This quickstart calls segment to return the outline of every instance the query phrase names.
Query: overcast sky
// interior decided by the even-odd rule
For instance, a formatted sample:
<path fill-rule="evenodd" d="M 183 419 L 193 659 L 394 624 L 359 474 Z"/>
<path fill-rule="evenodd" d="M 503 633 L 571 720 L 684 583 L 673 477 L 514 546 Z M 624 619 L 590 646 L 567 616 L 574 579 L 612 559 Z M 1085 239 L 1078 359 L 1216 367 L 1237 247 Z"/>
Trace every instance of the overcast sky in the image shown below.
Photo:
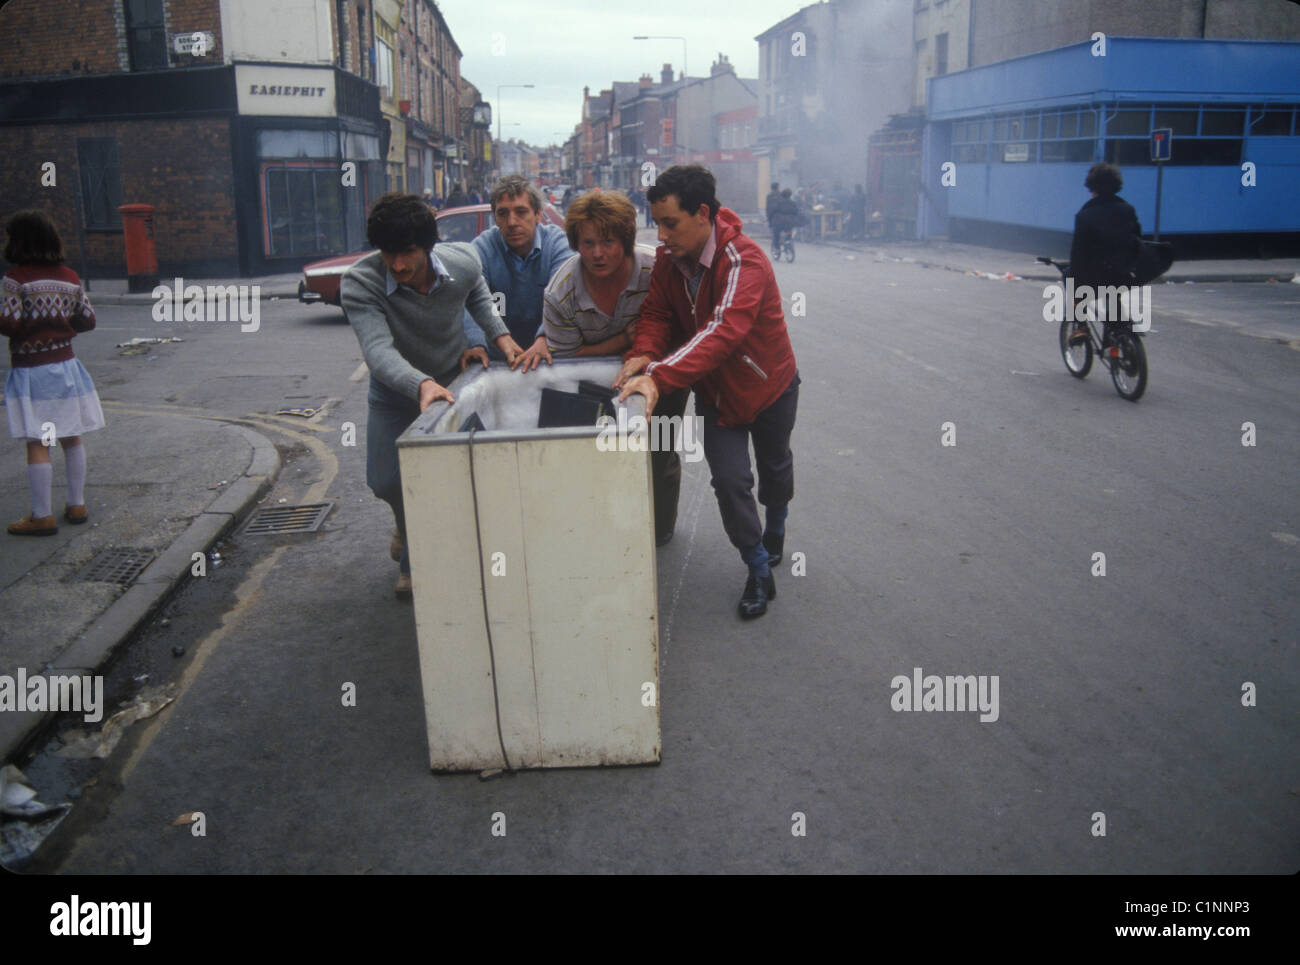
<path fill-rule="evenodd" d="M 636 81 L 643 72 L 658 78 L 663 63 L 670 62 L 676 75 L 682 70 L 683 46 L 680 40 L 632 40 L 633 35 L 678 35 L 686 37 L 686 63 L 691 77 L 705 76 L 720 52 L 726 54 L 741 77 L 758 77 L 758 47 L 754 37 L 808 4 L 793 0 L 665 0 L 646 2 L 575 0 L 546 3 L 524 0 L 440 0 L 439 6 L 462 53 L 461 72 L 494 107 L 493 137 L 499 110 L 502 138 L 516 137 L 536 146 L 565 141 L 581 118 L 582 87 L 587 84 L 594 95 L 614 81 Z M 504 89 L 497 104 L 497 84 L 536 84 L 534 89 Z"/>

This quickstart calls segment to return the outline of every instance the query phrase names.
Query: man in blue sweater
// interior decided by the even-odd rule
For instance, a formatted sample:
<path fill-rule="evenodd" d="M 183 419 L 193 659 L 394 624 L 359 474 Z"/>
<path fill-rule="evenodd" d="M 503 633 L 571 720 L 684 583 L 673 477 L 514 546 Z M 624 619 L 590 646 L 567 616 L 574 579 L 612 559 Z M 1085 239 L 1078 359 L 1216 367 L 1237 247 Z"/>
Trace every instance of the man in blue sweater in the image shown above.
<path fill-rule="evenodd" d="M 563 227 L 541 222 L 543 200 L 539 190 L 521 175 L 509 175 L 497 182 L 492 191 L 490 200 L 495 225 L 482 233 L 472 243 L 482 264 L 482 271 L 494 303 L 494 310 L 503 315 L 506 327 L 515 342 L 525 349 L 521 357 L 511 361 L 511 369 L 520 366 L 525 373 L 545 360 L 549 364 L 552 360 L 542 328 L 543 294 L 552 277 L 573 254 Z M 466 313 L 463 326 L 475 357 L 486 367 L 489 357 L 495 361 L 509 361 L 495 346 L 487 348 L 481 330 Z"/>

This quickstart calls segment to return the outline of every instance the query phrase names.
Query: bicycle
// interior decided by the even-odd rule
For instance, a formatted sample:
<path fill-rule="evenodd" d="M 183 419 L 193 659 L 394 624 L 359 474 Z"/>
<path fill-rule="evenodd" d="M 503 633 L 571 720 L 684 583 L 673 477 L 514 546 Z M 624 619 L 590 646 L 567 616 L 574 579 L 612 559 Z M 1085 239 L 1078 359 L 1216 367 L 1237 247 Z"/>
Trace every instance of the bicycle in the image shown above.
<path fill-rule="evenodd" d="M 1094 354 L 1110 372 L 1116 390 L 1122 398 L 1135 403 L 1143 394 L 1148 380 L 1148 362 L 1140 333 L 1133 332 L 1128 322 L 1114 323 L 1112 327 L 1116 334 L 1112 344 L 1105 344 L 1103 324 L 1096 319 L 1094 311 L 1081 315 L 1069 310 L 1076 306 L 1066 306 L 1067 312 L 1060 325 L 1058 337 L 1060 350 L 1067 370 L 1076 378 L 1083 379 L 1090 373 Z M 1057 261 L 1045 256 L 1038 256 L 1038 262 L 1055 266 L 1061 274 L 1063 291 L 1068 291 L 1066 280 L 1070 265 L 1069 261 Z"/>
<path fill-rule="evenodd" d="M 780 261 L 783 252 L 787 261 L 793 263 L 795 259 L 794 237 L 797 227 L 783 230 L 783 238 L 780 245 L 776 245 L 776 234 L 773 235 L 773 245 L 771 251 L 771 257 L 774 262 Z"/>

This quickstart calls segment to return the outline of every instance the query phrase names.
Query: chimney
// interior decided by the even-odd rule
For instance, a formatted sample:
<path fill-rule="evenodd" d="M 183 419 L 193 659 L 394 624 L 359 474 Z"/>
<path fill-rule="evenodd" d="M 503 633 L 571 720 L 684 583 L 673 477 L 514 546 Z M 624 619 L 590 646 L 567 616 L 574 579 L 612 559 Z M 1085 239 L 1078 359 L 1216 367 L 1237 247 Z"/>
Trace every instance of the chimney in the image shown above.
<path fill-rule="evenodd" d="M 584 85 L 584 103 L 590 98 L 589 90 L 589 86 Z"/>
<path fill-rule="evenodd" d="M 653 86 L 653 78 L 648 73 L 641 76 L 639 80 L 639 88 L 644 89 Z"/>
<path fill-rule="evenodd" d="M 673 83 L 673 72 L 670 63 L 664 63 L 661 73 L 661 84 L 667 85 Z"/>
<path fill-rule="evenodd" d="M 715 76 L 725 73 L 734 73 L 734 69 L 726 56 L 719 52 L 717 61 L 711 65 L 710 72 L 710 76 Z"/>

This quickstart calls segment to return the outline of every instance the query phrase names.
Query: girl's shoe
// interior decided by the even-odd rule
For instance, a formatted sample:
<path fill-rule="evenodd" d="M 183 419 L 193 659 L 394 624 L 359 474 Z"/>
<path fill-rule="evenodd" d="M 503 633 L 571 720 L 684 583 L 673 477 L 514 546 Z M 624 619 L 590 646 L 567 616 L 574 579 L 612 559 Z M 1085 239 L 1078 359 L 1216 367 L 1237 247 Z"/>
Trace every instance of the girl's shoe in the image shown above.
<path fill-rule="evenodd" d="M 29 514 L 26 518 L 8 524 L 7 530 L 11 535 L 30 536 L 49 536 L 57 533 L 57 525 L 53 515 L 35 518 Z"/>
<path fill-rule="evenodd" d="M 69 506 L 65 505 L 64 518 L 67 522 L 76 525 L 82 524 L 86 522 L 88 518 L 88 512 L 85 504 L 78 506 Z"/>

